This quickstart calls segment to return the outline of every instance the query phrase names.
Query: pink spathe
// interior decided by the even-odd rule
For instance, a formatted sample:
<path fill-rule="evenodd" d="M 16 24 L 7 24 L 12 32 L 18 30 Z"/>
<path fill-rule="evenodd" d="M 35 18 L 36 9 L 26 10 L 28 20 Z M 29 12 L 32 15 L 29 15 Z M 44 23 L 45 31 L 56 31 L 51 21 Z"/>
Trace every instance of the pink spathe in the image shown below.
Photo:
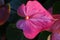
<path fill-rule="evenodd" d="M 51 40 L 60 40 L 60 34 L 59 33 L 56 33 L 52 34 Z"/>
<path fill-rule="evenodd" d="M 23 33 L 26 38 L 31 39 L 35 38 L 38 34 L 39 32 L 49 29 L 54 22 L 55 22 L 54 19 L 50 14 L 42 5 L 40 5 L 42 4 L 37 1 L 28 1 L 26 5 L 24 4 L 21 5 L 17 10 L 17 14 L 20 16 L 25 17 L 24 21 L 23 19 L 18 21 L 16 25 L 18 29 L 24 30 L 23 31 Z"/>
<path fill-rule="evenodd" d="M 57 20 L 51 29 L 52 34 L 51 37 L 52 35 L 51 40 L 60 40 L 60 20 Z"/>
<path fill-rule="evenodd" d="M 52 26 L 50 30 L 52 32 L 51 39 L 52 40 L 60 40 L 60 14 L 57 14 L 52 16 L 56 19 L 57 19 L 53 25 Z"/>

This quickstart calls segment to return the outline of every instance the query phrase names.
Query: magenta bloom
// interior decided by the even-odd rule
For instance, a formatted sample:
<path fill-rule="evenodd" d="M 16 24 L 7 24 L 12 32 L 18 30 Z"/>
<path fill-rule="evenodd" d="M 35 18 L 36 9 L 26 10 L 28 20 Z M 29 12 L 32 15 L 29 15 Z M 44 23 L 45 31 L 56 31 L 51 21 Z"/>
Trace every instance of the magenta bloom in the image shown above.
<path fill-rule="evenodd" d="M 58 19 L 53 25 L 51 28 L 52 35 L 51 36 L 51 40 L 60 40 L 60 14 L 56 14 L 58 15 L 53 15 L 54 18 Z"/>
<path fill-rule="evenodd" d="M 57 20 L 52 28 L 52 34 L 51 37 L 52 35 L 51 40 L 60 40 L 60 20 L 58 20 L 58 22 Z"/>
<path fill-rule="evenodd" d="M 60 40 L 60 34 L 58 33 L 54 33 L 53 35 L 52 33 L 52 37 L 51 40 Z"/>
<path fill-rule="evenodd" d="M 24 36 L 29 39 L 32 39 L 36 37 L 39 32 L 49 29 L 54 22 L 54 19 L 46 9 L 37 1 L 28 1 L 26 5 L 22 4 L 18 9 L 17 12 L 19 16 L 25 17 L 24 21 L 23 19 L 22 19 L 18 21 L 16 25 L 18 29 L 19 29 L 23 30 Z"/>

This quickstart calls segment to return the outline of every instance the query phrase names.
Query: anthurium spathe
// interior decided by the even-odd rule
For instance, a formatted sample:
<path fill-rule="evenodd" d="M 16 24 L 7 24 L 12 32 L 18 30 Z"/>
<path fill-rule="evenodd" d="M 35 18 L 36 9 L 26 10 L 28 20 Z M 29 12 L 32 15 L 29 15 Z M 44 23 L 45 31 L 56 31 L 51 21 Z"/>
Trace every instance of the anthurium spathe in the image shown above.
<path fill-rule="evenodd" d="M 51 30 L 52 34 L 48 36 L 48 39 L 51 40 L 60 40 L 60 20 L 57 20 L 53 25 L 51 28 Z"/>
<path fill-rule="evenodd" d="M 17 14 L 22 17 L 25 17 L 25 19 L 23 19 L 19 20 L 16 24 L 17 28 L 23 30 L 23 33 L 26 38 L 31 39 L 35 38 L 39 32 L 49 29 L 54 22 L 54 18 L 50 15 L 50 13 L 41 5 L 42 4 L 37 1 L 28 1 L 26 5 L 24 4 L 23 4 L 20 6 L 19 7 L 17 10 Z"/>
<path fill-rule="evenodd" d="M 57 19 L 55 23 L 52 25 L 51 30 L 52 34 L 50 39 L 53 40 L 60 40 L 60 14 L 57 14 L 52 16 L 56 19 Z"/>
<path fill-rule="evenodd" d="M 60 40 L 60 14 L 56 14 L 52 16 L 57 20 L 55 22 L 50 29 L 50 32 L 52 32 L 52 34 L 48 36 L 48 40 Z"/>

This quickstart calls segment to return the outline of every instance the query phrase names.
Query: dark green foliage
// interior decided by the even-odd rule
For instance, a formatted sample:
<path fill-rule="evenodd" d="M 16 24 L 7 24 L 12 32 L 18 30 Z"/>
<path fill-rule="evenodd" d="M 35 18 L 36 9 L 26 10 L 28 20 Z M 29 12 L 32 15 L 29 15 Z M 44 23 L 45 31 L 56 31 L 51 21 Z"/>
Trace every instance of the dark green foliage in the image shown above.
<path fill-rule="evenodd" d="M 48 0 L 42 5 L 47 9 L 53 6 L 53 3 L 56 1 L 54 0 Z"/>
<path fill-rule="evenodd" d="M 42 31 L 44 32 L 39 33 L 34 40 L 47 40 L 48 35 L 52 34 L 51 33 L 47 31 Z"/>
<path fill-rule="evenodd" d="M 58 1 L 54 3 L 53 8 L 53 14 L 60 14 L 60 1 Z"/>
<path fill-rule="evenodd" d="M 24 36 L 21 30 L 18 30 L 15 25 L 17 25 L 13 23 L 8 25 L 10 26 L 7 28 L 6 34 L 7 40 L 27 40 Z"/>

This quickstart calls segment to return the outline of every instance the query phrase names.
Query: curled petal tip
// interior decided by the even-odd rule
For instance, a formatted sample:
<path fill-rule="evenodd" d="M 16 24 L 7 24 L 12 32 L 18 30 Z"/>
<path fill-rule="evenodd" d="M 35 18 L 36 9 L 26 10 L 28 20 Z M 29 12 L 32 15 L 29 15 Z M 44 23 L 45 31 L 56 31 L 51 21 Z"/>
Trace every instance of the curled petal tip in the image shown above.
<path fill-rule="evenodd" d="M 18 7 L 17 12 L 18 15 L 24 17 L 25 17 L 25 5 L 23 3 L 22 5 Z"/>

